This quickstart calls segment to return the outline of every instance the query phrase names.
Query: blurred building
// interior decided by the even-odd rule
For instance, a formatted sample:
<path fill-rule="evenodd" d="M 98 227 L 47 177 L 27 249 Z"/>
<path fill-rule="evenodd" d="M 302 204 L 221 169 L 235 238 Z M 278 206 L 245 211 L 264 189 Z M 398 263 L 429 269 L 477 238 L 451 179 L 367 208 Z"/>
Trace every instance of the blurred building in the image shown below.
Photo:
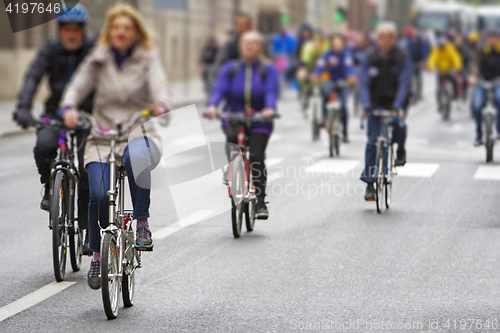
<path fill-rule="evenodd" d="M 348 19 L 349 29 L 358 31 L 366 33 L 372 31 L 375 24 L 378 16 L 377 11 L 377 7 L 379 4 L 377 0 L 349 0 L 348 7 Z"/>

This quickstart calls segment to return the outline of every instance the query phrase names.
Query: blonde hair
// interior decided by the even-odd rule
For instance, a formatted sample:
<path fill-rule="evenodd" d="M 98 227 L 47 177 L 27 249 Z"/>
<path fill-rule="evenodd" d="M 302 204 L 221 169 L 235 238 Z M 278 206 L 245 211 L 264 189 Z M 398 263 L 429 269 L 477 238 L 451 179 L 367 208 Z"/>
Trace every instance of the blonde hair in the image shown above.
<path fill-rule="evenodd" d="M 132 20 L 139 36 L 139 45 L 147 50 L 152 50 L 154 46 L 151 35 L 146 26 L 141 16 L 132 6 L 128 4 L 121 3 L 116 5 L 109 10 L 106 15 L 105 23 L 99 41 L 100 45 L 110 45 L 110 36 L 109 36 L 112 25 L 115 19 L 120 16 L 125 16 Z"/>
<path fill-rule="evenodd" d="M 260 45 L 261 50 L 259 56 L 258 54 L 258 58 L 261 62 L 266 63 L 270 61 L 265 57 L 264 50 L 264 39 L 262 34 L 255 30 L 251 30 L 243 34 L 240 39 L 240 47 L 244 42 L 249 41 L 255 41 L 259 43 Z"/>

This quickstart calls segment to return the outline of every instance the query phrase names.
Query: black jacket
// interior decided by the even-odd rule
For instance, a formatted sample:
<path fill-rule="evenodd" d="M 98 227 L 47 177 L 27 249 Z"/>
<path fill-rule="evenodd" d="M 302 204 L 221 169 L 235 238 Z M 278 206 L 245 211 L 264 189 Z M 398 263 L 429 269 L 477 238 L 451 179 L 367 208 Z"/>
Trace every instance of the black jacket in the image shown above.
<path fill-rule="evenodd" d="M 496 45 L 498 47 L 492 48 L 485 46 L 480 50 L 478 58 L 479 64 L 479 74 L 484 80 L 491 81 L 497 78 L 500 78 L 500 45 Z"/>
<path fill-rule="evenodd" d="M 45 104 L 45 114 L 51 116 L 55 116 L 61 100 L 64 89 L 73 76 L 76 69 L 93 47 L 96 39 L 90 35 L 86 35 L 82 46 L 79 50 L 72 52 L 66 50 L 60 42 L 58 36 L 51 37 L 42 47 L 27 72 L 23 86 L 18 97 L 18 110 L 25 110 L 30 111 L 32 106 L 32 101 L 40 82 L 44 75 L 48 75 L 48 80 L 50 91 L 50 95 Z M 91 94 L 78 108 L 91 113 L 92 109 L 93 94 Z"/>

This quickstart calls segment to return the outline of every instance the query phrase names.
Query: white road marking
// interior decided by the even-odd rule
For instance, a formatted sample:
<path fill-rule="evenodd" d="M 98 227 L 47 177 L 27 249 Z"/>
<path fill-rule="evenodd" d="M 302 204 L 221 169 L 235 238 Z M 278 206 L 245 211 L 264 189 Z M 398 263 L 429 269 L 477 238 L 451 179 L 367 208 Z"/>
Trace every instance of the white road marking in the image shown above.
<path fill-rule="evenodd" d="M 154 239 L 160 240 L 165 238 L 188 226 L 201 222 L 205 220 L 209 217 L 215 213 L 215 210 L 199 210 L 192 214 L 183 218 L 177 222 L 170 225 L 157 231 L 153 233 Z"/>
<path fill-rule="evenodd" d="M 315 164 L 306 168 L 305 171 L 309 173 L 316 173 L 337 174 L 343 174 L 347 173 L 358 166 L 361 163 L 358 161 L 348 160 L 330 159 L 322 160 Z"/>
<path fill-rule="evenodd" d="M 274 142 L 279 141 L 283 139 L 283 136 L 280 134 L 273 134 L 272 136 L 271 134 L 270 142 Z"/>
<path fill-rule="evenodd" d="M 439 164 L 423 163 L 407 163 L 404 167 L 400 167 L 396 168 L 398 176 L 405 177 L 431 178 L 434 174 L 439 168 L 440 166 Z"/>
<path fill-rule="evenodd" d="M 285 160 L 282 158 L 268 158 L 270 159 L 266 159 L 265 162 L 266 167 L 270 168 L 271 167 L 275 166 L 282 163 Z"/>
<path fill-rule="evenodd" d="M 70 282 L 64 281 L 62 282 L 53 282 L 23 297 L 1 308 L 0 309 L 0 322 L 29 308 L 62 291 L 76 283 L 77 282 Z"/>
<path fill-rule="evenodd" d="M 475 174 L 474 175 L 473 179 L 478 180 L 491 180 L 500 181 L 500 166 L 496 166 L 482 165 L 484 166 L 479 166 Z"/>
<path fill-rule="evenodd" d="M 271 183 L 279 179 L 284 177 L 283 171 L 279 171 L 272 174 L 267 177 L 267 183 Z"/>

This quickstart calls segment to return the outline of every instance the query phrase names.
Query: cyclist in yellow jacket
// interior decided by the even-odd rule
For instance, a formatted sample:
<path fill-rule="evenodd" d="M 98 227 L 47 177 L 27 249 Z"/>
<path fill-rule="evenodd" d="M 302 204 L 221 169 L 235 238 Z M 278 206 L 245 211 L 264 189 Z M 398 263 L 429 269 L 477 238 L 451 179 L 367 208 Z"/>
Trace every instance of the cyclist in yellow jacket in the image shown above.
<path fill-rule="evenodd" d="M 460 54 L 453 44 L 442 36 L 438 41 L 436 46 L 432 50 L 428 60 L 428 69 L 432 71 L 437 69 L 438 74 L 437 77 L 437 99 L 439 107 L 439 110 L 441 110 L 440 100 L 439 96 L 440 96 L 443 85 L 442 83 L 448 80 L 452 83 L 454 94 L 454 99 L 458 98 L 457 73 L 461 72 L 463 65 Z"/>

